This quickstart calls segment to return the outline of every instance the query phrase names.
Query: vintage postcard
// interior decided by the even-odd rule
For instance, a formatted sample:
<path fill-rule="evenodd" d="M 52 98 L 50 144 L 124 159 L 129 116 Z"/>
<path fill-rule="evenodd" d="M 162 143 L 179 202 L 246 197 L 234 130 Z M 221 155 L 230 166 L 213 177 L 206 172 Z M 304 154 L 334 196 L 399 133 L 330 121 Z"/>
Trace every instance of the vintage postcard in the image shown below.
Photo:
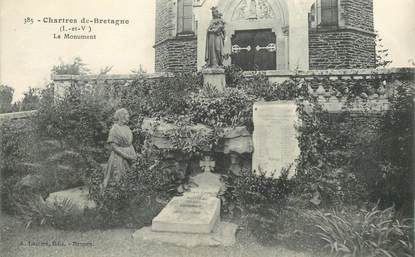
<path fill-rule="evenodd" d="M 147 257 L 247 257 L 366 256 L 405 257 L 414 256 L 415 47 L 414 0 L 54 0 L 1 0 L 0 5 L 0 186 L 1 193 L 0 256 Z"/>

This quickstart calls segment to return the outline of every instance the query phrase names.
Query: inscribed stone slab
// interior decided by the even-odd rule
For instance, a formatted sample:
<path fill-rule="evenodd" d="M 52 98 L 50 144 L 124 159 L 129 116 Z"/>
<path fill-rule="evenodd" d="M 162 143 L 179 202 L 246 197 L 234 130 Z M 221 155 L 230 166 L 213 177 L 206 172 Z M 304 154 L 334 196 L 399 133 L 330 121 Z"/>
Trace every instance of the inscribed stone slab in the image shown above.
<path fill-rule="evenodd" d="M 285 168 L 294 163 L 300 152 L 298 147 L 297 132 L 294 126 L 298 120 L 295 103 L 290 101 L 276 101 L 278 102 L 255 103 L 253 107 L 253 118 L 254 126 L 253 139 L 254 149 L 252 165 L 253 170 L 266 172 L 267 176 L 279 177 L 281 174 L 281 169 Z M 293 165 L 292 170 L 295 168 Z"/>
<path fill-rule="evenodd" d="M 218 222 L 211 233 L 207 234 L 206 233 L 200 234 L 183 233 L 165 232 L 155 232 L 149 227 L 145 227 L 138 230 L 133 234 L 133 238 L 137 240 L 144 240 L 162 244 L 167 243 L 179 246 L 186 247 L 211 246 L 233 246 L 236 242 L 236 233 L 238 226 L 235 224 L 224 222 Z"/>
<path fill-rule="evenodd" d="M 198 233 L 211 233 L 215 225 L 220 220 L 220 201 L 218 198 L 196 193 L 195 195 L 184 196 L 178 197 L 174 197 L 152 222 L 152 231 L 169 232 Z"/>

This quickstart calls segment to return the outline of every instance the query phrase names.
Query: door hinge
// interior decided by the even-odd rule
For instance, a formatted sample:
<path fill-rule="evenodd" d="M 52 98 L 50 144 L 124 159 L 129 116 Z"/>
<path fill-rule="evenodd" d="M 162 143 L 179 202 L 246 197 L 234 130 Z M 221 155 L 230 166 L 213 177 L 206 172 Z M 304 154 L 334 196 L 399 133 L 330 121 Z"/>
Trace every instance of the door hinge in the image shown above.
<path fill-rule="evenodd" d="M 256 51 L 265 50 L 269 51 L 270 52 L 275 52 L 276 50 L 276 45 L 273 43 L 268 44 L 266 47 L 262 47 L 258 45 L 256 47 Z"/>
<path fill-rule="evenodd" d="M 240 47 L 239 45 L 233 45 L 232 48 L 232 53 L 235 53 L 233 54 L 241 52 L 242 50 L 251 51 L 252 47 L 251 49 L 251 46 L 247 45 L 249 46 L 242 48 L 244 47 Z"/>

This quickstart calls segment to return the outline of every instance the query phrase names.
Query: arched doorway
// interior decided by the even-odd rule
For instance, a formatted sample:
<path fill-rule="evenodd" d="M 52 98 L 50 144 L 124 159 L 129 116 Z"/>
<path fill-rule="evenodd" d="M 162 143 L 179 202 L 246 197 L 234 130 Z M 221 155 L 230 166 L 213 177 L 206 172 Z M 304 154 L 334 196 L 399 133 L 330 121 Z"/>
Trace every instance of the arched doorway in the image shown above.
<path fill-rule="evenodd" d="M 234 64 L 246 70 L 288 70 L 288 36 L 288 8 L 285 0 L 223 0 L 218 2 L 218 8 L 223 14 L 223 18 L 226 23 L 226 35 L 225 48 L 230 54 L 230 58 L 224 64 Z"/>

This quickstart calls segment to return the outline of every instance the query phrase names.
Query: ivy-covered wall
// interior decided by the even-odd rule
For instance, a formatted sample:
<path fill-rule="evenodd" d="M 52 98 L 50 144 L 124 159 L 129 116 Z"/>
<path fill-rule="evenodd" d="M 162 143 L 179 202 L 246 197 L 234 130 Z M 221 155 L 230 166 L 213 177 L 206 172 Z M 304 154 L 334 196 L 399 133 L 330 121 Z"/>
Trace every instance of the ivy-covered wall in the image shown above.
<path fill-rule="evenodd" d="M 393 88 L 404 81 L 411 81 L 410 77 L 415 71 L 413 68 L 391 68 L 387 69 L 351 69 L 329 70 L 301 71 L 290 72 L 288 71 L 267 71 L 260 74 L 267 79 L 270 84 L 277 85 L 293 79 L 297 79 L 316 82 L 309 89 L 312 94 L 318 97 L 324 104 L 324 108 L 331 112 L 337 112 L 341 111 L 345 103 L 344 92 L 345 88 L 351 86 L 355 92 L 361 92 L 354 104 L 357 109 L 362 108 L 362 106 L 370 105 L 374 110 L 381 111 L 387 110 L 389 105 L 387 100 L 393 93 Z M 113 91 L 113 100 L 116 101 L 116 92 L 118 87 L 128 87 L 137 79 L 137 75 L 114 75 L 92 76 L 66 75 L 52 76 L 55 91 L 55 95 L 62 95 L 64 89 L 75 83 L 83 85 L 92 86 L 103 92 Z M 155 81 L 174 76 L 174 73 L 159 72 L 159 73 L 144 74 L 140 76 L 151 81 Z M 239 74 L 240 77 L 250 78 L 258 74 L 254 72 L 244 72 Z"/>
<path fill-rule="evenodd" d="M 391 111 L 396 109 L 396 97 L 403 88 L 409 90 L 415 88 L 414 77 L 414 69 L 389 69 L 377 70 L 366 69 L 362 70 L 346 70 L 302 71 L 287 73 L 269 72 L 257 74 L 253 73 L 227 72 L 227 89 L 219 93 L 203 86 L 201 74 L 168 76 L 155 76 L 150 74 L 140 77 L 89 77 L 89 81 L 82 77 L 71 77 L 69 81 L 65 78 L 55 77 L 55 84 L 67 83 L 79 86 L 84 84 L 105 85 L 108 99 L 112 99 L 113 107 L 126 106 L 132 111 L 133 123 L 137 123 L 137 139 L 143 136 L 142 118 L 155 118 L 174 125 L 170 132 L 164 135 L 163 140 L 171 147 L 167 150 L 184 151 L 191 155 L 205 151 L 202 147 L 220 143 L 223 128 L 243 126 L 248 132 L 252 132 L 252 104 L 257 101 L 296 100 L 300 107 L 299 112 L 304 125 L 299 128 L 300 132 L 299 142 L 301 151 L 298 174 L 304 184 L 304 190 L 310 190 L 312 183 L 320 185 L 327 197 L 332 196 L 331 201 L 353 201 L 353 197 L 369 198 L 368 193 L 373 197 L 380 195 L 377 183 L 387 183 L 383 180 L 382 169 L 388 174 L 394 174 L 388 163 L 392 163 L 378 149 L 388 149 L 386 145 L 377 145 L 384 140 L 392 140 L 390 134 L 392 127 L 386 128 Z M 248 152 L 234 156 L 226 152 L 222 163 L 240 162 L 239 167 L 249 167 L 251 153 Z M 163 157 L 170 162 L 169 167 L 182 167 L 185 173 L 196 166 L 181 165 L 186 158 L 176 154 Z M 204 136 L 186 126 L 200 123 L 213 129 L 213 134 Z M 333 182 L 357 187 L 344 187 L 333 189 Z M 145 142 L 143 138 L 137 142 L 137 149 Z M 178 140 L 183 137 L 190 137 L 192 141 Z M 385 196 L 385 199 L 389 199 L 397 196 Z M 354 181 L 359 177 L 360 184 Z M 352 177 L 344 174 L 354 174 Z"/>
<path fill-rule="evenodd" d="M 253 74 L 227 68 L 226 75 L 227 86 L 223 93 L 203 84 L 202 74 L 161 74 L 90 76 L 54 76 L 54 84 L 42 92 L 40 107 L 29 126 L 35 130 L 24 137 L 10 122 L 1 127 L 2 143 L 0 164 L 2 175 L 7 174 L 7 182 L 1 188 L 3 199 L 12 199 L 15 185 L 27 185 L 26 181 L 32 179 L 29 188 L 48 193 L 76 186 L 80 183 L 87 185 L 94 200 L 100 201 L 99 185 L 102 181 L 103 173 L 99 163 L 105 163 L 109 156 L 106 141 L 115 110 L 122 107 L 127 108 L 131 115 L 129 126 L 132 130 L 135 149 L 142 154 L 119 186 L 115 186 L 109 196 L 115 198 L 117 205 L 120 193 L 135 197 L 134 206 L 142 202 L 144 196 L 172 195 L 182 190 L 192 173 L 200 172 L 199 163 L 201 157 L 212 154 L 217 162 L 215 172 L 222 172 L 226 181 L 240 189 L 228 193 L 227 200 L 247 200 L 246 194 L 262 196 L 267 193 L 265 208 L 278 197 L 284 205 L 288 194 L 304 203 L 330 207 L 354 205 L 358 208 L 380 201 L 381 207 L 395 206 L 407 214 L 412 202 L 413 110 L 413 99 L 415 95 L 414 69 L 354 70 L 283 73 L 272 72 Z M 298 127 L 300 154 L 295 176 L 291 179 L 274 180 L 263 176 L 256 176 L 251 173 L 252 143 L 251 134 L 254 128 L 252 113 L 252 106 L 255 101 L 296 100 L 301 123 Z M 50 186 L 36 186 L 40 180 Z M 146 210 L 155 204 L 149 202 Z"/>

